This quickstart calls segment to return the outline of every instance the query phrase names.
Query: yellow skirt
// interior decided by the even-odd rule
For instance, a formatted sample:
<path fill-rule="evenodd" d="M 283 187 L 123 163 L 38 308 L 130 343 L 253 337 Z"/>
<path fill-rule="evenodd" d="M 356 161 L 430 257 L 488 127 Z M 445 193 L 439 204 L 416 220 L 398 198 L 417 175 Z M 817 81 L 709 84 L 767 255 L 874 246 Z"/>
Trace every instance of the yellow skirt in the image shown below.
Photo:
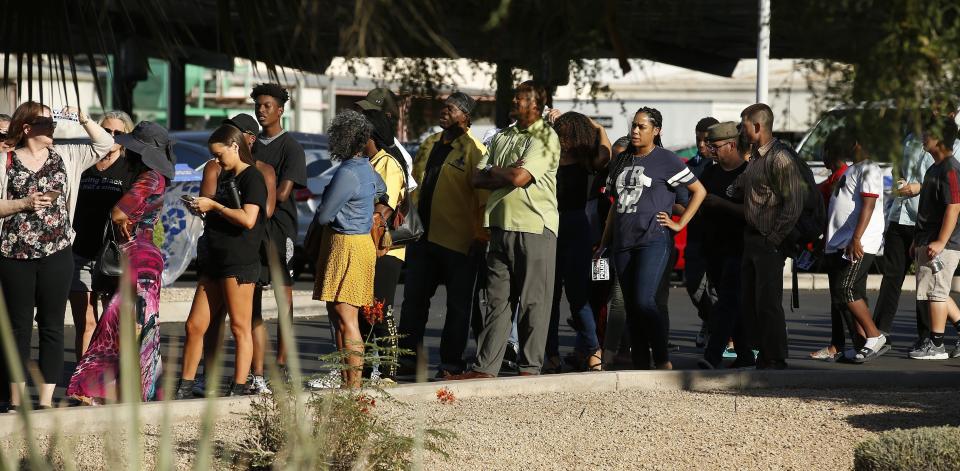
<path fill-rule="evenodd" d="M 325 302 L 341 302 L 360 307 L 370 305 L 373 300 L 373 291 L 376 257 L 376 253 L 372 238 L 369 234 L 346 235 L 335 232 L 326 227 L 323 234 L 321 248 L 317 266 L 313 299 Z"/>

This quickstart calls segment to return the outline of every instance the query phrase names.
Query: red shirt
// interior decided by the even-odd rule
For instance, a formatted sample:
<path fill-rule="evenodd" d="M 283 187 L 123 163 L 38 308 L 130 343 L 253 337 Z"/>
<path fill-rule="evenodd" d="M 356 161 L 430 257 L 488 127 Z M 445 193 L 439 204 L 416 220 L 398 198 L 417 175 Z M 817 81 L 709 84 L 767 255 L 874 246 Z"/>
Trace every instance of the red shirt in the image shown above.
<path fill-rule="evenodd" d="M 848 167 L 846 163 L 841 163 L 841 167 L 834 171 L 825 181 L 818 185 L 818 189 L 821 193 L 824 200 L 824 205 L 828 208 L 835 184 L 838 182 L 845 172 Z"/>

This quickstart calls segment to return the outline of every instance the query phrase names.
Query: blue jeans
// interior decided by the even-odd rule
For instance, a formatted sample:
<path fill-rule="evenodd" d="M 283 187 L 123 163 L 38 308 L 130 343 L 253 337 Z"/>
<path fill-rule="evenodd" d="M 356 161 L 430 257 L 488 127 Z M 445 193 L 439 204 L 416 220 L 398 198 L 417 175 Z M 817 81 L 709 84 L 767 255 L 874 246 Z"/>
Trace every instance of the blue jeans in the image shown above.
<path fill-rule="evenodd" d="M 650 369 L 650 350 L 655 365 L 659 366 L 669 361 L 668 349 L 667 320 L 665 314 L 657 307 L 656 294 L 672 251 L 671 237 L 665 236 L 639 246 L 615 252 L 614 263 L 623 293 L 632 344 L 632 356 L 635 369 Z"/>
<path fill-rule="evenodd" d="M 589 303 L 589 292 L 591 284 L 591 270 L 592 248 L 589 221 L 584 210 L 568 210 L 560 213 L 558 242 L 556 256 L 556 272 L 552 308 L 547 340 L 546 357 L 559 356 L 559 340 L 558 336 L 561 296 L 565 290 L 572 317 L 572 325 L 576 332 L 576 350 L 585 355 L 593 354 L 600 348 L 592 309 Z"/>

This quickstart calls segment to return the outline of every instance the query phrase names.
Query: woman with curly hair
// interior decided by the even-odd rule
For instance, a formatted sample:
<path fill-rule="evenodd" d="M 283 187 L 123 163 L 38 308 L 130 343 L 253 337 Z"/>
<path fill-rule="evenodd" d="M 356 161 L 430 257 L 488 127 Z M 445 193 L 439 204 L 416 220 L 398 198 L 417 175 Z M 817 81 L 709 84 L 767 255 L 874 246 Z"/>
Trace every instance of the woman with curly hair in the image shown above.
<path fill-rule="evenodd" d="M 560 364 L 558 332 L 561 295 L 565 290 L 572 317 L 567 321 L 576 331 L 575 353 L 567 360 L 578 370 L 599 370 L 601 366 L 601 350 L 598 339 L 593 311 L 589 303 L 591 250 L 593 242 L 586 209 L 591 180 L 595 172 L 605 167 L 611 156 L 611 144 L 603 127 L 584 115 L 576 112 L 567 112 L 557 118 L 553 126 L 559 137 L 561 155 L 557 175 L 557 197 L 560 220 L 556 257 L 555 285 L 546 348 L 546 362 L 543 373 L 559 372 Z"/>
<path fill-rule="evenodd" d="M 375 201 L 386 192 L 386 186 L 371 164 L 366 149 L 373 130 L 372 124 L 361 114 L 348 109 L 335 116 L 328 131 L 331 158 L 341 162 L 324 192 L 322 201 L 315 214 L 316 223 L 325 226 L 317 266 L 314 299 L 325 302 L 329 317 L 335 322 L 336 330 L 335 338 L 338 349 L 344 356 L 346 365 L 341 371 L 344 387 L 359 387 L 362 370 L 364 346 L 358 321 L 359 307 L 370 305 L 373 300 L 374 279 L 377 257 L 376 248 L 370 234 L 372 225 Z"/>

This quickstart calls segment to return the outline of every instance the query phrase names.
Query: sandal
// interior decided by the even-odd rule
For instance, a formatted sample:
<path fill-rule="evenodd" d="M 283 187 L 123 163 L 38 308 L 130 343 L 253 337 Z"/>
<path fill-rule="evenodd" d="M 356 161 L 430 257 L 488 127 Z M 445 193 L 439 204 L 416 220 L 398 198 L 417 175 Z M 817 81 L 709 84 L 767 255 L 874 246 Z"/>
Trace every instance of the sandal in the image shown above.
<path fill-rule="evenodd" d="M 851 359 L 852 363 L 861 364 L 871 361 L 888 352 L 892 348 L 888 345 L 884 345 L 880 347 L 880 349 L 875 351 L 867 347 L 863 347 L 859 350 L 856 353 Z"/>
<path fill-rule="evenodd" d="M 815 352 L 810 353 L 809 355 L 811 359 L 825 361 L 834 361 L 843 355 L 839 351 L 835 353 L 831 353 L 829 347 L 824 347 L 819 350 Z"/>
<path fill-rule="evenodd" d="M 598 351 L 588 356 L 587 360 L 584 364 L 584 371 L 603 371 L 603 365 L 601 355 L 602 350 L 598 350 Z"/>

